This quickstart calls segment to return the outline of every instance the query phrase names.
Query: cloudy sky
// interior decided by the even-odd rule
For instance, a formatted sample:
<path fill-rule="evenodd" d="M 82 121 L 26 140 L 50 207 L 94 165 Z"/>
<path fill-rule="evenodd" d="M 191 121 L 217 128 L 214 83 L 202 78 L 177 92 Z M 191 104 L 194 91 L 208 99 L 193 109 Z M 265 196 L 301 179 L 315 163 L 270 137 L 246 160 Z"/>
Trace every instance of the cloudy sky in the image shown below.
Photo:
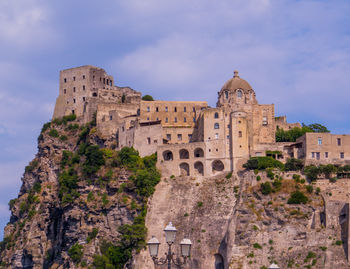
<path fill-rule="evenodd" d="M 24 168 L 34 157 L 37 150 L 36 140 L 42 125 L 51 118 L 58 89 L 59 70 L 81 65 L 90 64 L 102 67 L 115 78 L 116 84 L 120 86 L 130 86 L 135 89 L 153 95 L 156 99 L 173 100 L 207 100 L 212 107 L 216 104 L 217 91 L 233 75 L 233 69 L 238 69 L 241 77 L 247 80 L 255 90 L 260 103 L 275 103 L 276 115 L 287 115 L 290 121 L 298 121 L 308 123 L 318 122 L 326 125 L 333 133 L 350 133 L 349 101 L 350 95 L 350 1 L 342 1 L 242 0 L 112 0 L 90 1 L 0 0 L 0 224 L 0 240 L 3 235 L 3 227 L 9 221 L 8 201 L 17 196 Z"/>

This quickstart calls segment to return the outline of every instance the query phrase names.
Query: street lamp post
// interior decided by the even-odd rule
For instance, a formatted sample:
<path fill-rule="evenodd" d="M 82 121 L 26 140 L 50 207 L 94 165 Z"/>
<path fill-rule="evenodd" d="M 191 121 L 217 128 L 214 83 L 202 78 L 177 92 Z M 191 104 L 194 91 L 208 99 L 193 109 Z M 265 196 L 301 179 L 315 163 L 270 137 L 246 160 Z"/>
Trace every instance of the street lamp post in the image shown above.
<path fill-rule="evenodd" d="M 158 259 L 158 252 L 160 243 L 159 243 L 158 239 L 153 236 L 147 243 L 149 250 L 151 256 L 155 265 L 161 265 L 168 264 L 168 269 L 171 269 L 171 263 L 175 264 L 177 267 L 181 268 L 182 265 L 186 264 L 187 259 L 190 255 L 191 249 L 192 244 L 190 239 L 184 239 L 180 242 L 181 256 L 183 257 L 183 261 L 175 258 L 175 254 L 172 252 L 171 247 L 175 240 L 177 230 L 170 221 L 164 230 L 165 234 L 166 241 L 168 245 L 168 251 L 169 252 L 165 253 L 166 257 Z"/>

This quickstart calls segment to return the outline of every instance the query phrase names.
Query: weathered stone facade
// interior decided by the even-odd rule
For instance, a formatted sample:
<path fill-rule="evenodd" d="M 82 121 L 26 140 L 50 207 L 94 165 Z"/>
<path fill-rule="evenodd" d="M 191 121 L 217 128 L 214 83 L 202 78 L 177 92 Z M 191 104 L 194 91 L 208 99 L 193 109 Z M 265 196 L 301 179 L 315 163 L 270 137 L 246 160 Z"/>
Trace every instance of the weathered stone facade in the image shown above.
<path fill-rule="evenodd" d="M 350 135 L 334 135 L 327 133 L 308 133 L 293 143 L 275 143 L 275 136 L 276 128 L 287 130 L 296 127 L 301 127 L 299 123 L 287 123 L 286 116 L 275 117 L 274 104 L 259 104 L 256 98 L 256 93 L 248 82 L 240 78 L 236 70 L 233 78 L 229 79 L 218 93 L 217 108 L 212 108 L 204 101 L 143 101 L 140 93 L 135 91 L 128 87 L 119 87 L 114 85 L 114 78 L 106 73 L 103 69 L 91 66 L 84 66 L 60 71 L 60 87 L 53 118 L 57 118 L 73 113 L 84 122 L 90 121 L 96 112 L 97 129 L 102 137 L 116 137 L 116 150 L 126 146 L 133 147 L 139 151 L 141 156 L 158 152 L 158 166 L 164 176 L 178 175 L 197 176 L 213 176 L 219 172 L 237 171 L 246 160 L 253 156 L 265 156 L 267 151 L 277 151 L 282 153 L 276 157 L 283 161 L 291 157 L 305 159 L 307 163 L 343 163 L 350 162 Z M 201 151 L 200 157 L 196 157 L 196 149 Z M 188 152 L 185 158 L 180 152 Z"/>

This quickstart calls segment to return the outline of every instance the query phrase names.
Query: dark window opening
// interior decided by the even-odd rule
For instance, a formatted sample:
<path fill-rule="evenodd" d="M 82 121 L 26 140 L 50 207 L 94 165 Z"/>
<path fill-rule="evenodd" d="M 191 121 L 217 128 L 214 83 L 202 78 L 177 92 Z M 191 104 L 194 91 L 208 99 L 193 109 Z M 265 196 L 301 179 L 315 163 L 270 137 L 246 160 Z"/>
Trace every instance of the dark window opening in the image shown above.
<path fill-rule="evenodd" d="M 156 108 L 156 112 L 159 112 L 159 108 L 157 106 Z"/>
<path fill-rule="evenodd" d="M 83 75 L 82 78 L 85 79 L 85 75 Z"/>
<path fill-rule="evenodd" d="M 186 112 L 186 107 L 184 107 L 184 112 Z"/>
<path fill-rule="evenodd" d="M 337 145 L 340 146 L 341 146 L 341 138 L 337 138 Z"/>
<path fill-rule="evenodd" d="M 214 129 L 219 129 L 219 123 L 215 123 L 214 125 Z"/>
<path fill-rule="evenodd" d="M 216 119 L 219 118 L 219 115 L 217 111 L 214 115 L 215 120 Z"/>
<path fill-rule="evenodd" d="M 85 85 L 83 85 L 83 90 L 85 90 Z"/>
<path fill-rule="evenodd" d="M 67 81 L 66 77 L 65 79 L 64 77 L 64 83 L 68 82 Z"/>
<path fill-rule="evenodd" d="M 73 78 L 73 81 L 77 80 L 76 79 L 75 75 Z"/>
<path fill-rule="evenodd" d="M 64 94 L 66 94 L 66 89 L 64 89 Z"/>
<path fill-rule="evenodd" d="M 174 112 L 177 112 L 177 107 L 174 107 Z"/>

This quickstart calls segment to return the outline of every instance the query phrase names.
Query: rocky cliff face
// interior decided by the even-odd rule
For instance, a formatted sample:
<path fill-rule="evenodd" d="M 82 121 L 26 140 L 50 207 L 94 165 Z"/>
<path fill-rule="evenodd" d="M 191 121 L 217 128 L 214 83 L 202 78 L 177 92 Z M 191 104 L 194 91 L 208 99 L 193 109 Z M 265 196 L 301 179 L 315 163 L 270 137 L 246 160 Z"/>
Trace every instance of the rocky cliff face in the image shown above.
<path fill-rule="evenodd" d="M 253 172 L 245 172 L 227 179 L 224 174 L 215 178 L 201 180 L 190 178 L 183 178 L 167 179 L 158 184 L 156 191 L 150 201 L 146 224 L 149 236 L 154 235 L 161 241 L 160 255 L 166 251 L 163 230 L 168 221 L 172 221 L 179 231 L 174 252 L 178 252 L 178 244 L 184 236 L 188 237 L 193 241 L 192 257 L 186 268 L 228 268 L 232 269 L 245 268 L 267 268 L 271 263 L 275 262 L 282 268 L 350 268 L 346 255 L 347 250 L 346 229 L 340 225 L 341 211 L 346 201 L 336 201 L 331 199 L 329 192 L 317 189 L 317 185 L 313 185 L 312 193 L 307 183 L 298 183 L 292 179 L 292 174 L 281 174 L 282 179 L 281 184 L 272 185 L 272 192 L 265 195 L 261 193 L 260 182 L 273 182 L 260 172 L 261 181 L 257 181 Z M 154 268 L 151 259 L 146 251 L 142 251 L 136 258 L 136 268 Z M 304 204 L 288 204 L 288 201 L 294 191 L 300 191 L 306 195 L 308 202 Z"/>
<path fill-rule="evenodd" d="M 58 122 L 44 127 L 38 143 L 38 152 L 35 158 L 27 167 L 22 179 L 23 183 L 18 198 L 11 201 L 10 205 L 12 213 L 10 221 L 6 227 L 4 240 L 0 245 L 0 268 L 71 268 L 86 267 L 92 264 L 95 259 L 96 268 L 103 268 L 113 261 L 103 256 L 93 257 L 101 253 L 100 246 L 108 243 L 107 248 L 117 248 L 122 236 L 133 235 L 135 219 L 139 220 L 140 238 L 132 238 L 133 242 L 123 243 L 123 251 L 131 251 L 114 263 L 128 264 L 128 255 L 132 255 L 133 251 L 143 244 L 143 238 L 146 230 L 142 227 L 142 218 L 145 195 L 136 193 L 134 184 L 127 179 L 136 173 L 121 167 L 114 153 L 112 141 L 101 141 L 93 125 L 79 126 L 73 122 L 64 123 Z M 100 151 L 96 144 L 104 148 Z M 143 163 L 141 158 L 137 158 L 138 161 Z"/>
<path fill-rule="evenodd" d="M 18 197 L 9 203 L 12 211 L 11 219 L 5 229 L 5 239 L 0 244 L 0 268 L 136 268 L 155 268 L 145 247 L 145 240 L 154 235 L 161 241 L 160 255 L 166 251 L 163 229 L 170 220 L 178 230 L 174 250 L 178 254 L 180 240 L 186 236 L 193 241 L 192 256 L 185 268 L 231 268 L 265 268 L 274 261 L 282 268 L 350 268 L 347 258 L 349 227 L 349 180 L 342 180 L 332 184 L 325 181 L 319 182 L 312 186 L 299 180 L 292 179 L 292 174 L 281 173 L 275 182 L 266 177 L 265 172 L 260 172 L 258 178 L 251 170 L 232 175 L 220 174 L 213 178 L 203 179 L 187 177 L 164 178 L 158 183 L 159 176 L 155 170 L 155 157 L 140 158 L 130 149 L 118 154 L 114 150 L 113 139 L 102 140 L 92 124 L 81 126 L 70 120 L 45 125 L 39 138 L 38 153 L 35 158 L 27 167 L 22 179 L 23 184 Z M 308 201 L 300 204 L 287 203 L 294 192 L 302 192 Z M 271 182 L 270 187 L 261 190 L 261 183 Z"/>

